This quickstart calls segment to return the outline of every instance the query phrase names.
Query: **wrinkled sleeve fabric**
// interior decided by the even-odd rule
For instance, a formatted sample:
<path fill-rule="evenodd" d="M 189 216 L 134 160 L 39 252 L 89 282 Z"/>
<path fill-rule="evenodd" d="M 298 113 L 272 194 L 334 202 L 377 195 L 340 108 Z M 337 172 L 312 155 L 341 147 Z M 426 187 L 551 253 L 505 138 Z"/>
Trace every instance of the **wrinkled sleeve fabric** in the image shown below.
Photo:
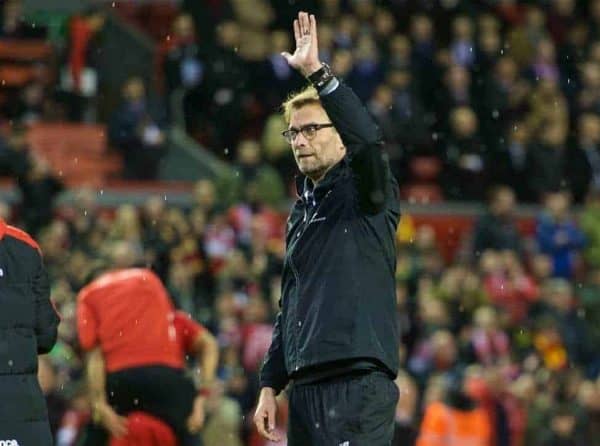
<path fill-rule="evenodd" d="M 347 154 L 356 182 L 360 208 L 365 214 L 372 215 L 383 211 L 390 192 L 388 188 L 391 172 L 388 165 L 387 156 L 383 151 L 383 140 L 380 130 L 367 110 L 360 100 L 351 89 L 342 82 L 334 79 L 320 91 L 322 105 L 327 113 L 339 134 L 347 150 Z"/>
<path fill-rule="evenodd" d="M 282 323 L 281 318 L 281 311 L 277 316 L 274 328 L 271 345 L 265 357 L 260 373 L 260 387 L 271 387 L 278 393 L 285 387 L 288 381 L 288 374 L 285 365 L 282 332 L 281 327 Z"/>

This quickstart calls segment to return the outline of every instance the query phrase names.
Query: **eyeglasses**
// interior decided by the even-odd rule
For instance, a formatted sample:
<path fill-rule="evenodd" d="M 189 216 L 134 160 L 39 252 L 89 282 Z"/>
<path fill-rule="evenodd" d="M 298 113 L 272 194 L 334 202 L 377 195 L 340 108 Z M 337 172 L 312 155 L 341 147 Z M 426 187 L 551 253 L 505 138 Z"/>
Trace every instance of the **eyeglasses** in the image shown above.
<path fill-rule="evenodd" d="M 308 124 L 303 126 L 298 129 L 294 128 L 290 128 L 282 133 L 287 142 L 291 144 L 295 139 L 300 132 L 308 140 L 312 140 L 316 135 L 317 131 L 326 128 L 333 127 L 333 123 L 325 123 L 323 124 Z"/>

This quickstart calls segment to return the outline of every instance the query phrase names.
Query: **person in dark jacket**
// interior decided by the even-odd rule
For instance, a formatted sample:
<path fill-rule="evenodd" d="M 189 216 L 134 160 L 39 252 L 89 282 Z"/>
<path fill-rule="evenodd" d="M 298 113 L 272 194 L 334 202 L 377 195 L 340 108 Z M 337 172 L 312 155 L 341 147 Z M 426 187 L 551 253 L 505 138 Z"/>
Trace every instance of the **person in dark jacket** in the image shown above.
<path fill-rule="evenodd" d="M 473 257 L 478 258 L 487 250 L 494 250 L 499 251 L 510 250 L 515 252 L 520 255 L 523 253 L 521 242 L 521 237 L 516 222 L 514 214 L 515 206 L 515 196 L 513 190 L 506 186 L 497 186 L 489 192 L 489 204 L 488 211 L 479 219 L 475 225 L 473 239 Z"/>
<path fill-rule="evenodd" d="M 294 22 L 296 49 L 295 54 L 283 53 L 288 63 L 308 78 L 313 85 L 287 101 L 284 108 L 288 129 L 283 134 L 290 144 L 302 176 L 297 177 L 298 198 L 288 218 L 286 232 L 286 253 L 282 276 L 282 293 L 272 341 L 260 373 L 260 395 L 254 421 L 260 434 L 274 442 L 279 438 L 275 431 L 276 396 L 288 383 L 289 408 L 288 445 L 390 445 L 393 435 L 395 409 L 399 393 L 393 381 L 398 371 L 399 332 L 395 310 L 395 233 L 399 218 L 398 187 L 383 153 L 380 133 L 366 109 L 352 91 L 335 77 L 328 66 L 318 61 L 316 18 L 302 11 Z"/>
<path fill-rule="evenodd" d="M 37 378 L 38 360 L 37 355 L 48 353 L 56 342 L 59 318 L 50 300 L 50 289 L 47 275 L 38 245 L 27 233 L 8 225 L 0 218 L 0 399 L 0 443 L 23 446 L 34 445 L 53 445 L 46 404 Z"/>

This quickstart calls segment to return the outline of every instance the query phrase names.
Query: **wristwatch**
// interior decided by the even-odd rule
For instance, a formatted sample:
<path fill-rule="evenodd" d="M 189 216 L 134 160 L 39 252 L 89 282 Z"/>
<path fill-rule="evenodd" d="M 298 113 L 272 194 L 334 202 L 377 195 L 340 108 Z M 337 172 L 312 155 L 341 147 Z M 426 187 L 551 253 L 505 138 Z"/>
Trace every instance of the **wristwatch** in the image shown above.
<path fill-rule="evenodd" d="M 322 63 L 322 67 L 320 69 L 308 76 L 308 79 L 313 86 L 318 90 L 321 90 L 329 81 L 335 77 L 329 65 L 325 63 Z"/>

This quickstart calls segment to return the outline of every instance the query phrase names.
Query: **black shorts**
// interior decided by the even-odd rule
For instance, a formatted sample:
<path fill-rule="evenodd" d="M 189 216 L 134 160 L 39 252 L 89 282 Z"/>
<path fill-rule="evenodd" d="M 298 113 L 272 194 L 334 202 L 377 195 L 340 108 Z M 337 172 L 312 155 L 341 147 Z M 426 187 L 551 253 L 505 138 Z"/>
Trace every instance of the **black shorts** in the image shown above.
<path fill-rule="evenodd" d="M 145 412 L 163 421 L 170 426 L 182 446 L 195 446 L 199 444 L 198 435 L 192 435 L 188 432 L 186 422 L 192 412 L 196 391 L 192 381 L 184 375 L 184 371 L 164 366 L 146 366 L 126 369 L 106 374 L 106 390 L 108 402 L 115 410 L 119 414 L 124 416 L 136 411 Z M 87 446 L 104 444 L 108 435 L 100 429 L 91 427 L 87 431 L 86 439 L 81 443 Z"/>
<path fill-rule="evenodd" d="M 302 385 L 291 385 L 289 393 L 289 409 L 288 446 L 318 446 L 322 445 L 343 446 L 391 446 L 394 430 L 394 415 L 399 396 L 398 388 L 386 373 L 375 371 L 369 371 L 335 378 L 325 381 Z"/>

